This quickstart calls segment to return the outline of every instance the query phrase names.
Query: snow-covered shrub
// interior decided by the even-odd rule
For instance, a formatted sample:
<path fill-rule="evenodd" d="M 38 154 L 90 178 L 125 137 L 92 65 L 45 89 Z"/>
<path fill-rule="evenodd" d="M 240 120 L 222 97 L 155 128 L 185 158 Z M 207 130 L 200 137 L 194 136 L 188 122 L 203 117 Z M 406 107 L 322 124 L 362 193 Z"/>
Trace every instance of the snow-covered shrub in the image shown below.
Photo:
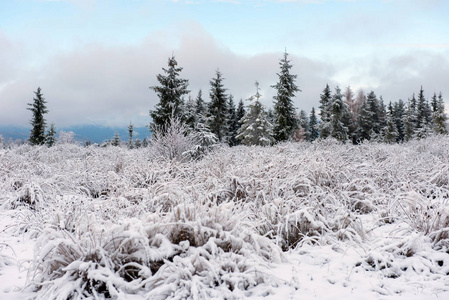
<path fill-rule="evenodd" d="M 188 127 L 176 118 L 172 118 L 168 124 L 160 128 L 156 128 L 153 133 L 150 141 L 152 154 L 157 157 L 162 157 L 169 160 L 175 160 L 182 161 L 188 159 L 188 152 L 192 150 L 195 146 L 195 138 L 190 134 L 188 134 Z"/>
<path fill-rule="evenodd" d="M 40 237 L 36 247 L 36 256 L 31 273 L 31 283 L 38 293 L 38 297 L 44 299 L 82 299 L 90 297 L 111 298 L 126 294 L 143 294 L 147 298 L 165 299 L 172 297 L 176 299 L 192 297 L 206 299 L 220 295 L 235 295 L 236 291 L 243 295 L 250 295 L 257 292 L 251 289 L 263 283 L 268 286 L 281 284 L 269 275 L 267 262 L 281 262 L 282 256 L 280 250 L 267 239 L 239 226 L 237 218 L 226 205 L 207 210 L 191 205 L 181 205 L 174 208 L 172 212 L 164 216 L 154 214 L 148 215 L 146 222 L 135 219 L 123 220 L 122 225 L 104 226 L 94 223 L 87 230 L 71 233 L 65 230 L 55 229 L 46 229 Z"/>

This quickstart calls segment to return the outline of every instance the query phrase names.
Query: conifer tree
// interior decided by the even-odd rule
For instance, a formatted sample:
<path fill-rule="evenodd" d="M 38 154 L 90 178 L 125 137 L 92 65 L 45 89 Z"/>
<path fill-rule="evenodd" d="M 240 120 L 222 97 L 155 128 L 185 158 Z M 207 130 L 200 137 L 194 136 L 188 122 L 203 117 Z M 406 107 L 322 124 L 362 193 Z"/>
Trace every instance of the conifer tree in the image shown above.
<path fill-rule="evenodd" d="M 436 112 L 437 111 L 438 103 L 437 96 L 435 92 L 432 97 L 431 104 L 431 106 L 432 114 Z"/>
<path fill-rule="evenodd" d="M 434 132 L 438 134 L 448 134 L 447 127 L 447 122 L 448 118 L 445 112 L 445 110 L 443 98 L 442 94 L 440 91 L 438 98 L 437 106 L 436 110 L 432 116 L 434 125 Z"/>
<path fill-rule="evenodd" d="M 229 138 L 228 142 L 229 146 L 233 146 L 237 145 L 237 137 L 236 139 L 238 129 L 239 127 L 237 116 L 236 108 L 233 100 L 233 96 L 231 95 L 229 96 L 228 105 L 228 115 L 229 119 L 228 122 L 229 134 Z"/>
<path fill-rule="evenodd" d="M 391 102 L 389 106 L 390 108 L 386 117 L 386 125 L 383 131 L 384 132 L 384 136 L 383 141 L 390 144 L 397 142 L 398 135 L 398 131 L 397 130 L 396 125 L 393 119 L 393 108 L 391 104 Z"/>
<path fill-rule="evenodd" d="M 237 138 L 241 140 L 243 145 L 253 145 L 268 146 L 274 142 L 272 135 L 272 125 L 268 122 L 265 110 L 263 106 L 259 100 L 261 96 L 259 92 L 259 84 L 260 83 L 256 82 L 256 94 L 248 99 L 250 103 L 248 106 L 247 112 L 242 119 L 242 125 L 238 131 Z"/>
<path fill-rule="evenodd" d="M 295 83 L 297 75 L 290 74 L 290 70 L 292 67 L 289 60 L 287 51 L 285 51 L 283 59 L 281 59 L 279 63 L 280 67 L 280 73 L 277 73 L 278 77 L 278 83 L 272 86 L 277 92 L 276 96 L 274 96 L 274 110 L 275 114 L 274 135 L 277 142 L 288 140 L 296 129 L 298 128 L 296 117 L 295 108 L 292 100 L 296 92 L 301 91 Z"/>
<path fill-rule="evenodd" d="M 196 122 L 204 123 L 205 121 L 206 108 L 205 103 L 202 97 L 202 90 L 200 89 L 197 96 L 195 100 L 195 106 Z"/>
<path fill-rule="evenodd" d="M 416 111 L 416 129 L 422 129 L 430 125 L 431 119 L 431 110 L 429 105 L 425 97 L 424 96 L 424 92 L 422 86 L 421 87 L 418 97 Z"/>
<path fill-rule="evenodd" d="M 181 119 L 182 121 L 184 117 L 183 108 L 184 103 L 183 96 L 191 92 L 187 89 L 188 85 L 188 80 L 179 78 L 181 72 L 183 68 L 177 66 L 177 62 L 174 56 L 168 59 L 168 69 L 162 68 L 166 75 L 158 74 L 157 79 L 159 83 L 159 86 L 153 86 L 149 88 L 154 90 L 159 98 L 160 102 L 155 106 L 155 110 L 150 110 L 150 115 L 152 118 L 152 123 L 149 129 L 154 130 L 158 127 L 166 127 L 172 118 Z"/>
<path fill-rule="evenodd" d="M 210 83 L 211 87 L 209 96 L 211 100 L 208 106 L 207 119 L 207 124 L 213 134 L 214 133 L 217 137 L 219 142 L 227 142 L 229 132 L 228 123 L 228 118 L 227 95 L 225 94 L 226 90 L 223 85 L 223 79 L 222 75 L 218 69 L 216 72 L 216 77 L 211 80 Z"/>
<path fill-rule="evenodd" d="M 46 143 L 48 147 L 52 147 L 56 142 L 56 136 L 55 138 L 56 133 L 55 126 L 53 122 L 50 126 L 50 128 L 47 133 L 46 138 Z"/>
<path fill-rule="evenodd" d="M 185 104 L 184 113 L 184 121 L 186 125 L 189 130 L 193 130 L 195 126 L 198 121 L 198 117 L 196 113 L 196 100 L 195 100 L 189 95 L 188 99 Z"/>
<path fill-rule="evenodd" d="M 312 107 L 309 120 L 309 140 L 312 141 L 316 140 L 319 136 L 318 126 L 318 122 L 314 107 Z"/>
<path fill-rule="evenodd" d="M 114 137 L 112 141 L 111 140 L 111 145 L 114 146 L 120 146 L 120 138 L 118 133 L 117 130 L 114 134 Z"/>
<path fill-rule="evenodd" d="M 41 89 L 42 88 L 38 87 L 35 93 L 36 97 L 32 99 L 34 100 L 33 103 L 28 103 L 28 110 L 32 111 L 33 115 L 30 121 L 31 126 L 32 124 L 32 129 L 31 129 L 29 141 L 31 145 L 41 145 L 45 144 L 46 140 L 45 128 L 46 126 L 46 121 L 43 115 L 49 112 L 48 111 L 46 104 L 45 98 L 43 98 L 43 94 L 41 93 Z"/>
<path fill-rule="evenodd" d="M 129 136 L 128 145 L 127 145 L 129 149 L 132 149 L 133 147 L 133 137 L 134 125 L 130 122 L 129 126 L 128 127 L 128 132 Z"/>
<path fill-rule="evenodd" d="M 239 124 L 241 124 L 241 120 L 245 115 L 246 112 L 243 101 L 241 98 L 240 101 L 239 101 L 236 113 L 236 116 Z"/>
<path fill-rule="evenodd" d="M 324 139 L 330 136 L 331 131 L 331 127 L 330 123 L 331 119 L 330 108 L 332 100 L 331 90 L 330 89 L 328 84 L 326 84 L 326 86 L 323 92 L 320 96 L 320 105 L 319 107 L 320 111 L 319 113 L 321 121 L 319 125 L 320 136 L 323 140 Z"/>
<path fill-rule="evenodd" d="M 413 108 L 413 102 L 409 100 L 407 104 L 406 110 L 404 116 L 403 115 L 404 133 L 404 140 L 407 142 L 414 138 L 415 130 L 415 112 Z"/>
<path fill-rule="evenodd" d="M 304 110 L 300 110 L 300 113 L 298 118 L 299 124 L 298 124 L 300 128 L 304 131 L 304 139 L 307 141 L 309 141 L 310 137 L 309 136 L 309 121 L 307 115 L 307 114 Z"/>
<path fill-rule="evenodd" d="M 398 136 L 397 141 L 399 142 L 403 142 L 404 140 L 404 125 L 403 120 L 405 113 L 405 106 L 404 102 L 400 99 L 399 101 L 394 103 L 393 108 L 393 119 L 395 123 L 398 132 Z"/>
<path fill-rule="evenodd" d="M 348 138 L 348 129 L 346 125 L 343 121 L 344 117 L 348 115 L 347 105 L 344 103 L 340 88 L 337 86 L 334 94 L 332 98 L 332 103 L 330 107 L 331 119 L 331 136 L 335 138 L 340 141 L 345 142 Z"/>

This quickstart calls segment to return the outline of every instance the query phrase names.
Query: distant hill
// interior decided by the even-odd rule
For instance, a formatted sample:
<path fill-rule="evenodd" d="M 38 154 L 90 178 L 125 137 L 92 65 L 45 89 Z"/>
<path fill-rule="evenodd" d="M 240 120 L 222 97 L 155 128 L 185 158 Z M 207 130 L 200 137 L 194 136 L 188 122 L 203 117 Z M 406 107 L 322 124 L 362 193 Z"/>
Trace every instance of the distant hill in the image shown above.
<path fill-rule="evenodd" d="M 112 139 L 117 131 L 122 141 L 128 141 L 128 131 L 127 127 L 107 127 L 91 125 L 82 125 L 84 126 L 79 126 L 60 128 L 56 127 L 56 131 L 58 132 L 62 130 L 67 132 L 74 131 L 76 140 L 83 143 L 88 140 L 94 143 L 100 143 L 107 139 L 108 140 Z M 7 126 L 0 126 L 0 133 L 7 142 L 10 139 L 15 140 L 17 139 L 24 140 L 28 139 L 30 134 L 30 128 Z M 133 137 L 134 139 L 138 138 L 142 140 L 149 137 L 150 133 L 147 127 L 135 127 Z"/>

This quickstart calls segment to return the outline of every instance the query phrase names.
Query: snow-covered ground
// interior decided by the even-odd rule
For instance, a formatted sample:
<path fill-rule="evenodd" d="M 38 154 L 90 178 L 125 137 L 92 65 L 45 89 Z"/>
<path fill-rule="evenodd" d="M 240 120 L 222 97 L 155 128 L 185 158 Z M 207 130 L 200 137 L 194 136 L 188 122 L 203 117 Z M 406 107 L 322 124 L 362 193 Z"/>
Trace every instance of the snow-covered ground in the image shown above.
<path fill-rule="evenodd" d="M 401 145 L 365 144 L 357 146 L 340 144 L 328 140 L 315 143 L 288 143 L 270 147 L 247 147 L 219 148 L 201 160 L 190 162 L 168 161 L 157 157 L 150 149 L 84 148 L 73 145 L 61 145 L 49 149 L 25 146 L 0 150 L 0 299 L 93 299 L 97 298 L 140 299 L 449 299 L 449 137 L 433 137 Z"/>

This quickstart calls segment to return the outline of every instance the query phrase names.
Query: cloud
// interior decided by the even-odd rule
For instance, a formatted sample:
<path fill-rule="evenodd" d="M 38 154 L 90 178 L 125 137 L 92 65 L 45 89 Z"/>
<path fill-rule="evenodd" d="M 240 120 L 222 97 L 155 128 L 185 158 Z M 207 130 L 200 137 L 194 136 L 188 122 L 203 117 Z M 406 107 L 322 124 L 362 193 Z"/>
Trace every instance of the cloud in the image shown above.
<path fill-rule="evenodd" d="M 255 93 L 254 81 L 260 82 L 263 103 L 271 108 L 275 90 L 270 87 L 278 81 L 279 62 L 283 54 L 283 48 L 276 52 L 262 52 L 256 55 L 239 55 L 215 39 L 196 22 L 181 23 L 176 29 L 153 32 L 139 44 L 124 46 L 106 46 L 99 44 L 90 44 L 54 57 L 36 68 L 24 68 L 8 63 L 18 46 L 0 34 L 0 45 L 4 49 L 14 49 L 0 52 L 0 65 L 11 71 L 0 75 L 0 122 L 5 125 L 29 126 L 30 112 L 26 110 L 26 104 L 32 101 L 34 91 L 40 86 L 48 103 L 49 113 L 46 120 L 55 123 L 57 128 L 73 125 L 94 124 L 126 127 L 131 121 L 139 127 L 149 123 L 149 112 L 159 101 L 156 94 L 148 88 L 157 84 L 156 75 L 162 73 L 162 68 L 166 68 L 168 58 L 173 52 L 183 70 L 180 77 L 189 79 L 192 98 L 202 89 L 205 100 L 209 100 L 209 83 L 218 68 L 224 76 L 224 85 L 236 100 L 247 98 Z M 432 53 L 430 49 L 411 49 L 408 53 L 385 58 L 381 55 L 352 57 L 348 60 L 331 61 L 308 58 L 297 53 L 289 53 L 293 65 L 292 73 L 298 75 L 297 83 L 302 91 L 294 100 L 295 107 L 308 111 L 319 104 L 319 96 L 327 83 L 332 86 L 374 89 L 377 95 L 383 95 L 386 101 L 405 99 L 423 85 L 426 92 L 432 93 L 441 91 L 449 97 L 449 92 L 446 80 L 449 73 L 449 51 L 443 49 L 442 53 Z"/>

